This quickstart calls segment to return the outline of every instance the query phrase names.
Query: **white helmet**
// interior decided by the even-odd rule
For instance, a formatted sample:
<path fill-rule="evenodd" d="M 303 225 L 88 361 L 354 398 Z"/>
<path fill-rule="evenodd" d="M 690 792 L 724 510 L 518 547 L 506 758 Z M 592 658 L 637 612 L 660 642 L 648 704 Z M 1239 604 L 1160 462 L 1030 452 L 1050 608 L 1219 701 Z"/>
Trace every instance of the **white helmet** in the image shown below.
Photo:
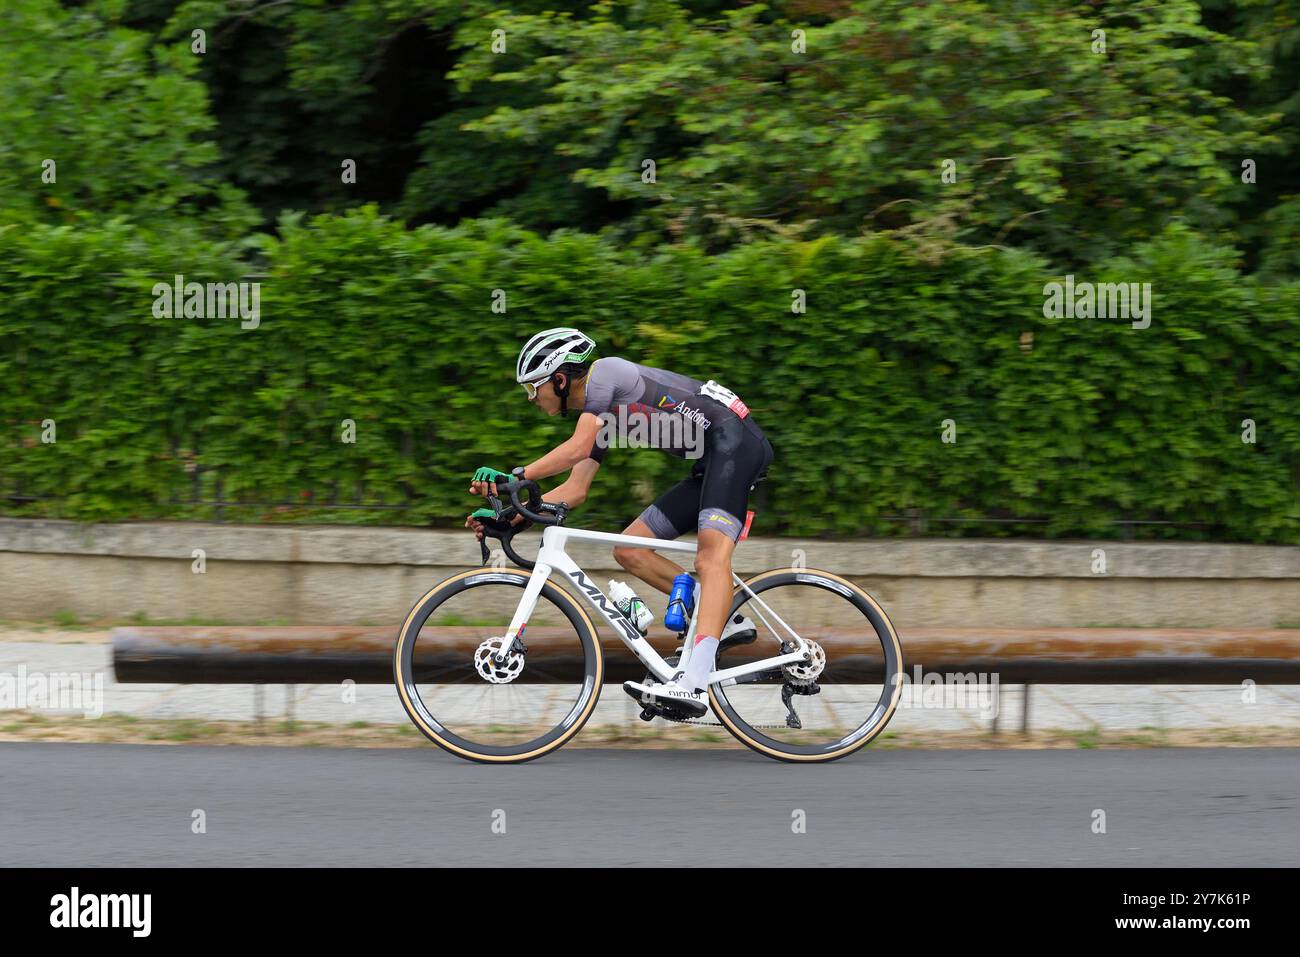
<path fill-rule="evenodd" d="M 548 378 L 563 365 L 570 363 L 585 363 L 595 351 L 595 342 L 577 329 L 566 327 L 557 327 L 540 332 L 531 337 L 520 352 L 517 361 L 516 374 L 518 383 L 537 382 Z"/>

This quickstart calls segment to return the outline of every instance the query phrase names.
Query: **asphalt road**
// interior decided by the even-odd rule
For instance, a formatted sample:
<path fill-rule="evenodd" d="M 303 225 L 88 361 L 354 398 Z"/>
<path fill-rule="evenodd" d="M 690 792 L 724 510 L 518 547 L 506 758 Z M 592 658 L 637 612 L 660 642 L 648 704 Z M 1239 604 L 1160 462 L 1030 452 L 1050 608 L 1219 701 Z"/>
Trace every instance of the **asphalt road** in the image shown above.
<path fill-rule="evenodd" d="M 823 767 L 789 766 L 740 750 L 566 750 L 525 766 L 476 766 L 429 748 L 387 750 L 0 743 L 0 864 L 11 866 L 705 865 L 1212 866 L 1297 866 L 1300 860 L 1300 749 L 1202 749 L 942 751 L 873 750 Z M 806 814 L 806 833 L 791 832 L 795 811 Z M 1106 834 L 1092 832 L 1096 809 L 1105 812 Z M 192 832 L 196 809 L 203 812 L 206 833 Z"/>

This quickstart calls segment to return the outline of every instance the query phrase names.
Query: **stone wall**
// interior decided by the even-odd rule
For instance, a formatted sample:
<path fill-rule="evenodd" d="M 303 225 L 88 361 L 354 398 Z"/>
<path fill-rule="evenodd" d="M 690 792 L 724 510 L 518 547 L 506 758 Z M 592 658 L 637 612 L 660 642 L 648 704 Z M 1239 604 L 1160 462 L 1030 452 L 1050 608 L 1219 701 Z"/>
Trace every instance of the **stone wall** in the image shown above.
<path fill-rule="evenodd" d="M 480 561 L 478 547 L 468 531 L 298 526 L 239 526 L 190 523 L 136 523 L 88 525 L 60 521 L 0 519 L 0 619 L 39 619 L 67 612 L 89 618 L 127 619 L 140 612 L 152 619 L 245 623 L 398 624 L 415 601 L 439 580 Z M 844 541 L 756 538 L 740 544 L 734 565 L 741 576 L 794 563 L 830 570 L 859 582 L 882 603 L 902 633 L 911 627 L 1015 627 L 1116 625 L 1140 627 L 1300 627 L 1300 547 L 1159 543 L 888 539 Z M 583 545 L 570 552 L 602 587 L 609 577 L 623 577 L 606 548 Z M 660 617 L 665 600 L 642 588 L 638 591 Z M 196 548 L 204 552 L 205 572 L 194 573 Z M 519 542 L 538 543 L 539 536 L 527 532 Z"/>

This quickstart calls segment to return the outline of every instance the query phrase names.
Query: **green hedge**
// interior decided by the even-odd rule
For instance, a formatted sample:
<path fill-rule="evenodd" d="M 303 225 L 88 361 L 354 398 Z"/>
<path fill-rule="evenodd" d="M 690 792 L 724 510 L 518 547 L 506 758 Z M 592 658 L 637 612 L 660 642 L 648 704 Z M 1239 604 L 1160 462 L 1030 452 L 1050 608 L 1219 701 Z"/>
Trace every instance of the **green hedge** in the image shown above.
<path fill-rule="evenodd" d="M 119 223 L 75 230 L 42 226 L 0 229 L 0 484 L 6 514 L 105 520 L 160 517 L 213 518 L 214 509 L 191 500 L 290 504 L 224 509 L 223 519 L 456 524 L 474 504 L 465 493 L 469 472 L 481 463 L 506 468 L 537 456 L 566 436 L 569 423 L 533 411 L 512 381 L 513 358 L 528 333 L 557 323 L 581 326 L 597 338 L 599 350 L 721 381 L 742 395 L 775 444 L 777 460 L 759 501 L 758 533 L 859 535 L 915 531 L 900 515 L 926 522 L 929 534 L 1118 535 L 1117 520 L 1185 523 L 1136 527 L 1142 536 L 1300 542 L 1300 285 L 1264 286 L 1238 275 L 1232 252 L 1178 229 L 1079 280 L 1152 283 L 1155 317 L 1144 331 L 1122 320 L 1043 318 L 1043 284 L 1062 277 L 1050 265 L 1022 253 L 990 249 L 924 255 L 899 239 L 768 241 L 712 256 L 688 246 L 628 250 L 591 234 L 557 233 L 546 239 L 497 220 L 410 230 L 367 209 L 344 216 L 283 223 L 277 236 L 241 253 L 195 239 L 183 243 Z M 614 450 L 577 522 L 599 528 L 625 522 L 684 470 L 681 462 L 651 451 Z M 261 275 L 261 326 L 244 331 L 237 320 L 154 318 L 152 286 L 178 273 L 201 283 Z M 807 292 L 807 314 L 791 314 L 791 289 Z M 41 422 L 55 420 L 57 443 L 41 443 Z M 508 295 L 505 316 L 489 308 L 497 287 Z M 340 441 L 345 419 L 356 421 L 356 443 Z M 1241 422 L 1256 422 L 1257 442 L 1243 443 Z M 956 422 L 957 442 L 940 441 L 945 419 Z M 323 507 L 332 503 L 397 506 L 365 510 Z"/>

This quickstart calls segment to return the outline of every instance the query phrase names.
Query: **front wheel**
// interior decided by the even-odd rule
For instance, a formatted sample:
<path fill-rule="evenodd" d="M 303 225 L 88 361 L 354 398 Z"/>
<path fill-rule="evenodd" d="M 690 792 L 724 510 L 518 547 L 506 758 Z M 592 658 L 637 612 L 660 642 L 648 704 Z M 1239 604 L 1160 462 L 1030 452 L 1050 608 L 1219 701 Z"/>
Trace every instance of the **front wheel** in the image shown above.
<path fill-rule="evenodd" d="M 428 739 L 460 757 L 487 763 L 514 763 L 536 759 L 562 746 L 579 732 L 596 707 L 603 677 L 603 660 L 592 621 L 573 597 L 547 581 L 518 640 L 508 640 L 509 627 L 529 580 L 525 575 L 484 568 L 458 574 L 431 589 L 414 605 L 399 634 L 394 651 L 395 682 L 402 704 L 413 723 Z"/>
<path fill-rule="evenodd" d="M 903 659 L 898 636 L 882 607 L 859 586 L 830 572 L 791 568 L 764 572 L 735 589 L 729 620 L 740 612 L 756 625 L 753 641 L 729 641 L 719 648 L 716 671 L 775 656 L 794 633 L 814 644 L 814 660 L 802 665 L 780 667 L 712 684 L 708 690 L 713 711 L 733 736 L 752 749 L 781 761 L 820 762 L 838 759 L 858 750 L 881 733 L 894 713 L 902 693 Z"/>

